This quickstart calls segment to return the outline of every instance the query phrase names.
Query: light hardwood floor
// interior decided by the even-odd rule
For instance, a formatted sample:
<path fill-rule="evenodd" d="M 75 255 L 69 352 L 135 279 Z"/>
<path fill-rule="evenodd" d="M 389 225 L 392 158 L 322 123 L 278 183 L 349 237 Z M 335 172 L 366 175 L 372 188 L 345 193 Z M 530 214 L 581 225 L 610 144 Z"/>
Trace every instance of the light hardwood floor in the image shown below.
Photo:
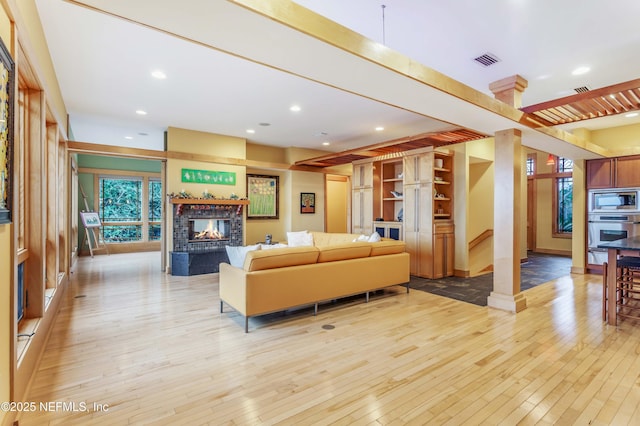
<path fill-rule="evenodd" d="M 528 309 L 516 315 L 416 291 L 406 294 L 403 287 L 394 287 L 364 303 L 364 296 L 321 306 L 315 318 L 311 308 L 250 321 L 250 333 L 243 333 L 243 318 L 226 306 L 226 313 L 219 314 L 217 274 L 177 278 L 159 272 L 160 254 L 142 253 L 81 258 L 26 400 L 34 402 L 60 401 L 86 404 L 87 412 L 70 412 L 68 407 L 19 415 L 20 426 L 54 424 L 74 425 L 181 424 L 241 425 L 284 424 L 288 425 L 521 424 L 599 425 L 640 424 L 640 325 L 624 321 L 615 328 L 601 321 L 601 277 L 592 275 L 564 277 L 526 291 Z M 94 403 L 109 409 L 94 410 Z"/>

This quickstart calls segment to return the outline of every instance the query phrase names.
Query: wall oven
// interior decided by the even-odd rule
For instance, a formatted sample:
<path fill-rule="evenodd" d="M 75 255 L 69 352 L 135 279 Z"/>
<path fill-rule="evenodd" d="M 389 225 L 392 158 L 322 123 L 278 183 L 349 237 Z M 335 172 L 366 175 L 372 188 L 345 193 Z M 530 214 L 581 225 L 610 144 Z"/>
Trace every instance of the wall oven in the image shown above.
<path fill-rule="evenodd" d="M 597 213 L 590 213 L 588 217 L 588 264 L 601 264 L 607 260 L 607 250 L 596 247 L 600 244 L 640 235 L 640 213 L 632 214 L 617 214 L 611 213 L 607 214 Z"/>
<path fill-rule="evenodd" d="M 640 212 L 640 199 L 639 194 L 640 190 L 636 188 L 591 190 L 588 195 L 589 213 L 633 212 Z"/>

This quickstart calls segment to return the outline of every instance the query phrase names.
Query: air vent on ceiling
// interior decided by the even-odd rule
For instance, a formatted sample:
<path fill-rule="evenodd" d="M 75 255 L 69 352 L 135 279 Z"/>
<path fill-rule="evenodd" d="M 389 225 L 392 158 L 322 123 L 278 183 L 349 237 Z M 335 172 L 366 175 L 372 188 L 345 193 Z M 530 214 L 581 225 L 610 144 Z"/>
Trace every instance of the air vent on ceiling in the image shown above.
<path fill-rule="evenodd" d="M 575 92 L 580 93 L 582 93 L 590 91 L 590 88 L 587 86 L 580 86 L 582 87 L 574 88 Z"/>
<path fill-rule="evenodd" d="M 473 59 L 477 62 L 485 67 L 486 67 L 490 66 L 500 61 L 501 60 L 494 55 L 490 53 L 486 53 L 484 54 L 479 56 Z"/>

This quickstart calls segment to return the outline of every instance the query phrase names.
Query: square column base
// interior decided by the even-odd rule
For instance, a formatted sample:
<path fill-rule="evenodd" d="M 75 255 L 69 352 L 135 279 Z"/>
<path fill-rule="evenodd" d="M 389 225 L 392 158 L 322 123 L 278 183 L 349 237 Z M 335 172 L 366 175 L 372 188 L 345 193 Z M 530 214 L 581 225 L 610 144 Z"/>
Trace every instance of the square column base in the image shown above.
<path fill-rule="evenodd" d="M 494 292 L 491 292 L 490 296 L 486 299 L 489 307 L 507 311 L 517 313 L 527 308 L 526 300 L 525 296 L 521 292 L 516 295 L 507 295 Z"/>

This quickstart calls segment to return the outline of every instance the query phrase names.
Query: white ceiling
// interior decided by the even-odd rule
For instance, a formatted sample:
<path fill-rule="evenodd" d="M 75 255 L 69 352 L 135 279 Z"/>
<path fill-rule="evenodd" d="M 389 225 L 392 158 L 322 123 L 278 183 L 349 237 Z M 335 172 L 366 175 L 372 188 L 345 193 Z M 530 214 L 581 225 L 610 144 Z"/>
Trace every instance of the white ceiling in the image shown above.
<path fill-rule="evenodd" d="M 170 126 L 247 138 L 251 142 L 286 147 L 291 146 L 338 151 L 415 134 L 451 128 L 447 122 L 488 133 L 505 127 L 503 121 L 421 89 L 347 57 L 346 53 L 224 0 L 89 0 L 69 2 L 61 0 L 36 0 L 75 139 L 86 142 L 156 149 L 163 149 L 163 132 Z M 348 0 L 297 0 L 302 5 L 490 96 L 489 83 L 518 73 L 530 82 L 522 98 L 525 106 L 572 94 L 575 87 L 597 88 L 640 78 L 640 33 L 636 25 L 640 7 L 638 0 L 606 2 L 599 0 L 495 0 L 479 2 L 472 0 Z M 615 117 L 581 122 L 571 127 L 599 128 L 639 123 L 640 118 Z M 474 57 L 490 52 L 502 61 L 485 68 L 473 61 Z M 570 74 L 577 66 L 589 66 L 592 71 L 579 77 Z M 155 80 L 150 73 L 158 69 L 166 73 L 167 79 Z M 294 103 L 302 108 L 300 112 L 288 111 Z M 148 112 L 144 117 L 135 113 L 138 108 Z M 372 129 L 377 126 L 385 126 L 381 133 Z"/>

